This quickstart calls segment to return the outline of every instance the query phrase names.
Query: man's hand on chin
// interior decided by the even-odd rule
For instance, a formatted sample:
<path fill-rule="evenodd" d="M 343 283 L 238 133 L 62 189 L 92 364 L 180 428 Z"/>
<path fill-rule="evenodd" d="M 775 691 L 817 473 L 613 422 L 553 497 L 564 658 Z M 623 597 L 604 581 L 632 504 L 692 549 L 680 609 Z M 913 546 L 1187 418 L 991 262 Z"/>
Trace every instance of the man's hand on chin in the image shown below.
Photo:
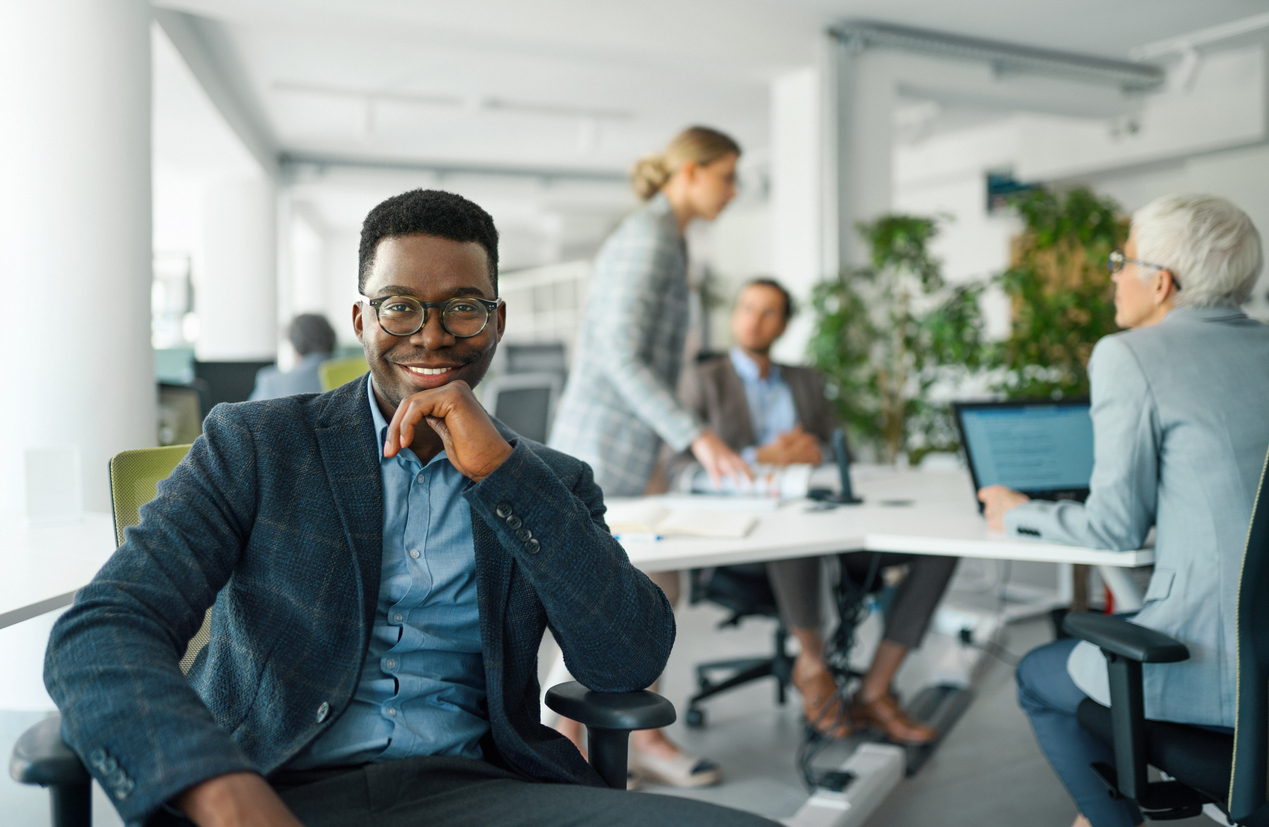
<path fill-rule="evenodd" d="M 502 436 L 487 413 L 476 399 L 469 385 L 460 379 L 443 386 L 419 392 L 405 399 L 397 408 L 389 424 L 384 446 L 384 456 L 395 456 L 401 448 L 413 444 L 420 422 L 424 421 L 441 439 L 448 459 L 460 473 L 478 483 L 500 466 L 512 454 L 512 447 Z"/>
<path fill-rule="evenodd" d="M 241 772 L 219 776 L 200 783 L 187 790 L 175 799 L 174 803 L 191 820 L 200 827 L 304 827 L 264 778 L 255 773 Z"/>

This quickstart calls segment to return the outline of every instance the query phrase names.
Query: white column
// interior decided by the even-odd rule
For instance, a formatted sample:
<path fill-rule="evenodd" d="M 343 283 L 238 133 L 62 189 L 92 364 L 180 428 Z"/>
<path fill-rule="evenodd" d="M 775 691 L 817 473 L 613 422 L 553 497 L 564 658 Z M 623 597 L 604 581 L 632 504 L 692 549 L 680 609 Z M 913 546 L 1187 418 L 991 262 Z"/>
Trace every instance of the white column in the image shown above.
<path fill-rule="evenodd" d="M 273 183 L 262 174 L 251 177 L 231 177 L 208 183 L 204 196 L 203 267 L 195 270 L 195 311 L 200 325 L 195 345 L 196 357 L 203 361 L 225 361 L 271 359 L 276 358 L 278 290 L 275 239 L 277 210 Z"/>
<path fill-rule="evenodd" d="M 774 357 L 781 362 L 799 363 L 805 360 L 806 345 L 814 326 L 814 316 L 809 305 L 813 286 L 825 276 L 821 254 L 824 218 L 822 187 L 824 175 L 822 72 L 813 67 L 786 74 L 773 81 L 771 91 L 771 214 L 774 275 L 790 291 L 802 310 L 776 345 Z"/>
<path fill-rule="evenodd" d="M 851 44 L 835 43 L 830 63 L 834 68 L 832 103 L 836 108 L 833 126 L 837 151 L 835 157 L 836 173 L 831 180 L 835 187 L 836 226 L 838 259 L 842 267 L 866 264 L 868 251 L 857 230 L 857 223 L 872 221 L 892 208 L 893 145 L 894 141 L 893 117 L 898 85 L 891 64 L 892 54 L 863 50 Z"/>
<path fill-rule="evenodd" d="M 86 509 L 108 509 L 107 458 L 121 449 L 151 446 L 156 442 L 154 367 L 150 338 L 151 236 L 151 121 L 150 6 L 147 0 L 43 0 L 0 3 L 0 262 L 0 293 L 6 309 L 0 331 L 4 391 L 0 403 L 0 511 L 24 508 L 24 450 L 33 447 L 76 446 L 80 452 Z"/>

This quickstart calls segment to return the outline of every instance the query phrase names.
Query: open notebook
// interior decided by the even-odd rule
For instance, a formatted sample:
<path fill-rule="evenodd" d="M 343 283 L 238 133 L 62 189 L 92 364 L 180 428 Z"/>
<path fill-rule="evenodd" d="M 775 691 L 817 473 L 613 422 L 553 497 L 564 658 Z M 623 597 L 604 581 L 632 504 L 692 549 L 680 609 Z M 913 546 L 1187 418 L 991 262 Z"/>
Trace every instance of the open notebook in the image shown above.
<path fill-rule="evenodd" d="M 651 534 L 665 536 L 680 536 L 732 539 L 745 537 L 757 522 L 757 517 L 743 512 L 706 509 L 674 509 L 654 500 L 632 500 L 611 503 L 606 514 L 606 520 L 613 534 Z"/>

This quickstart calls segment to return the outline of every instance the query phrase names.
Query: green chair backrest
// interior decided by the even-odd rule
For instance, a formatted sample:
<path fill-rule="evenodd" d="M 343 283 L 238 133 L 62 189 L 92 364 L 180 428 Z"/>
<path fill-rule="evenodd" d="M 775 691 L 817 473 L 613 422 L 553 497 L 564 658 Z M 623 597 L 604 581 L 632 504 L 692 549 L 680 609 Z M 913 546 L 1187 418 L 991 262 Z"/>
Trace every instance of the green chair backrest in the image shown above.
<path fill-rule="evenodd" d="M 368 365 L 363 355 L 328 359 L 319 365 L 319 382 L 323 392 L 339 387 L 367 373 Z"/>
<path fill-rule="evenodd" d="M 1269 678 L 1269 585 L 1269 488 L 1265 485 L 1269 472 L 1268 454 L 1254 505 L 1242 564 L 1237 601 L 1237 692 L 1234 757 L 1228 801 L 1228 813 L 1237 823 L 1255 827 L 1269 824 Z"/>
<path fill-rule="evenodd" d="M 123 544 L 125 528 L 137 525 L 140 521 L 139 508 L 154 499 L 158 482 L 167 478 L 192 447 L 186 444 L 154 448 L 127 450 L 116 454 L 109 462 L 110 487 L 117 546 Z"/>
<path fill-rule="evenodd" d="M 185 444 L 153 448 L 128 450 L 116 454 L 109 462 L 112 507 L 117 544 L 123 545 L 125 529 L 140 523 L 139 508 L 154 499 L 158 482 L 167 478 L 188 452 L 192 445 Z M 202 626 L 189 643 L 180 664 L 182 672 L 188 672 L 197 654 L 209 642 L 211 610 L 206 613 Z"/>

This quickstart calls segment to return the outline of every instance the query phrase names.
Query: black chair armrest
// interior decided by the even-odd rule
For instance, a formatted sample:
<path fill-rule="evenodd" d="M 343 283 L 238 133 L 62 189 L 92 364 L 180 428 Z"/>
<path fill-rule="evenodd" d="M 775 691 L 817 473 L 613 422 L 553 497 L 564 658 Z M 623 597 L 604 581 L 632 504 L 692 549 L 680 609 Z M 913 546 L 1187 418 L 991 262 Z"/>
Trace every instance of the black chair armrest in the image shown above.
<path fill-rule="evenodd" d="M 1188 649 L 1184 644 L 1163 633 L 1134 624 L 1121 617 L 1081 612 L 1066 615 L 1062 627 L 1067 633 L 1097 646 L 1107 653 L 1117 655 L 1139 663 L 1170 663 L 1188 659 Z"/>
<path fill-rule="evenodd" d="M 647 690 L 623 693 L 593 692 L 574 680 L 549 688 L 544 699 L 548 707 L 563 716 L 584 724 L 588 729 L 588 742 L 591 764 L 611 788 L 625 789 L 627 781 L 627 739 L 630 731 L 666 727 L 676 720 L 675 708 L 667 699 Z"/>
<path fill-rule="evenodd" d="M 10 774 L 13 779 L 24 784 L 47 786 L 86 783 L 92 780 L 78 755 L 63 742 L 60 731 L 61 715 L 55 715 L 30 727 L 20 736 L 13 749 L 10 764 Z"/>

